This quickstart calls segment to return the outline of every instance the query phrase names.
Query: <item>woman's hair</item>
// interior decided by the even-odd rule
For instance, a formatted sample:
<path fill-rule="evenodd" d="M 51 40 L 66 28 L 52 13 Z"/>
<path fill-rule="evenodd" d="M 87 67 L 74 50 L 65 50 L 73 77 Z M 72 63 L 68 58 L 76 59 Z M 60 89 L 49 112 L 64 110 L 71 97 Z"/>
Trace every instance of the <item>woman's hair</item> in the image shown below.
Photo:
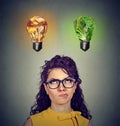
<path fill-rule="evenodd" d="M 49 72 L 50 69 L 57 68 L 61 68 L 67 71 L 67 74 L 71 77 L 75 79 L 77 83 L 77 87 L 75 92 L 71 100 L 71 105 L 72 109 L 76 111 L 80 111 L 83 116 L 88 119 L 91 119 L 92 117 L 89 112 L 86 105 L 85 104 L 84 97 L 82 91 L 81 87 L 80 89 L 81 80 L 79 76 L 78 71 L 76 65 L 76 64 L 70 57 L 57 55 L 56 56 L 51 59 L 52 60 L 46 61 L 45 60 L 45 64 L 46 65 L 42 66 L 42 70 L 43 70 L 41 73 L 40 89 L 37 95 L 36 96 L 36 100 L 35 104 L 31 107 L 31 110 L 30 115 L 32 115 L 40 112 L 46 109 L 51 106 L 51 101 L 45 90 L 44 85 L 43 85 L 47 80 Z"/>

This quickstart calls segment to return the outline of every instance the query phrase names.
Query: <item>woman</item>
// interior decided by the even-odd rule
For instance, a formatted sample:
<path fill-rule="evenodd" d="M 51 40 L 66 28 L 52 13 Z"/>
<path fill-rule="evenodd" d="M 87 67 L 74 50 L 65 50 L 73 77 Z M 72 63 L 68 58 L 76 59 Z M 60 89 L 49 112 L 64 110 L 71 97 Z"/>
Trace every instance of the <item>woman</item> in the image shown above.
<path fill-rule="evenodd" d="M 49 61 L 45 61 L 45 65 L 41 68 L 43 68 L 41 75 L 40 89 L 36 97 L 36 102 L 34 106 L 32 106 L 30 116 L 28 120 L 24 123 L 24 126 L 74 126 L 93 126 L 90 122 L 91 116 L 85 104 L 84 97 L 82 93 L 82 89 L 80 88 L 81 80 L 79 77 L 78 71 L 75 63 L 70 57 L 57 55 L 54 57 Z"/>

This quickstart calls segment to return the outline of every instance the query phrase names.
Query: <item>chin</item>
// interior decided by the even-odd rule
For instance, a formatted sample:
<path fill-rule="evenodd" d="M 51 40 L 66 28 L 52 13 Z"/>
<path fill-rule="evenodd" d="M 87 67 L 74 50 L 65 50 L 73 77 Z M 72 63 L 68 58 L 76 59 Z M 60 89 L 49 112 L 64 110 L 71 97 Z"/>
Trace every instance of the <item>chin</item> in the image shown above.
<path fill-rule="evenodd" d="M 59 105 L 63 105 L 69 103 L 69 101 L 67 100 L 62 101 L 62 100 L 58 102 Z"/>

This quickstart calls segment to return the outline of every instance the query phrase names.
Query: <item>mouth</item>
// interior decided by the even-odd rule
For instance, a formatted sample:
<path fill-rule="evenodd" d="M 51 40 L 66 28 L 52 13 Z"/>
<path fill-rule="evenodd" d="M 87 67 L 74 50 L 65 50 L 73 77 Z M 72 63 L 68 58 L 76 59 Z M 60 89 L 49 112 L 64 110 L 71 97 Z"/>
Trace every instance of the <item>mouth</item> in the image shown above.
<path fill-rule="evenodd" d="M 60 94 L 59 97 L 66 98 L 68 97 L 68 94 Z"/>

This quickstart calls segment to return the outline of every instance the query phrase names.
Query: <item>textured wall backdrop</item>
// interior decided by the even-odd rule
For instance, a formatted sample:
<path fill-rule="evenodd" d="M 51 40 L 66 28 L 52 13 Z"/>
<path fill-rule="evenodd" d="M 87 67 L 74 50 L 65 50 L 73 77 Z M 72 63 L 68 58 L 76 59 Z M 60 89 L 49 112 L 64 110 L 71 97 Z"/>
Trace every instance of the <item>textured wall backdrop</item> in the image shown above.
<path fill-rule="evenodd" d="M 118 92 L 120 80 L 119 61 L 120 57 L 119 46 L 119 40 L 118 36 L 120 35 L 118 30 L 120 29 L 118 13 L 119 13 L 118 7 L 119 3 L 113 2 L 109 0 L 109 4 L 106 0 L 97 1 L 99 0 L 83 0 L 67 0 L 63 1 L 55 0 L 19 0 L 21 1 L 13 0 L 9 1 L 5 0 L 1 3 L 0 12 L 0 78 L 0 126 L 21 126 L 25 120 L 29 115 L 31 105 L 34 103 L 36 93 L 38 92 L 40 71 L 40 67 L 43 65 L 45 60 L 49 59 L 57 54 L 64 55 L 68 55 L 76 61 L 79 72 L 82 79 L 82 86 L 86 101 L 89 108 L 93 116 L 92 123 L 93 121 L 94 126 L 118 126 L 120 116 L 118 111 L 119 103 Z M 79 42 L 78 38 L 75 33 L 74 29 L 73 24 L 74 19 L 80 16 L 84 16 L 84 15 L 93 17 L 96 23 L 96 28 L 91 41 L 91 47 L 87 52 L 83 52 L 79 47 Z M 35 15 L 39 15 L 43 17 L 47 20 L 48 24 L 48 31 L 45 39 L 43 43 L 43 49 L 39 52 L 35 52 L 32 48 L 32 44 L 29 36 L 26 30 L 26 26 L 28 19 Z"/>

